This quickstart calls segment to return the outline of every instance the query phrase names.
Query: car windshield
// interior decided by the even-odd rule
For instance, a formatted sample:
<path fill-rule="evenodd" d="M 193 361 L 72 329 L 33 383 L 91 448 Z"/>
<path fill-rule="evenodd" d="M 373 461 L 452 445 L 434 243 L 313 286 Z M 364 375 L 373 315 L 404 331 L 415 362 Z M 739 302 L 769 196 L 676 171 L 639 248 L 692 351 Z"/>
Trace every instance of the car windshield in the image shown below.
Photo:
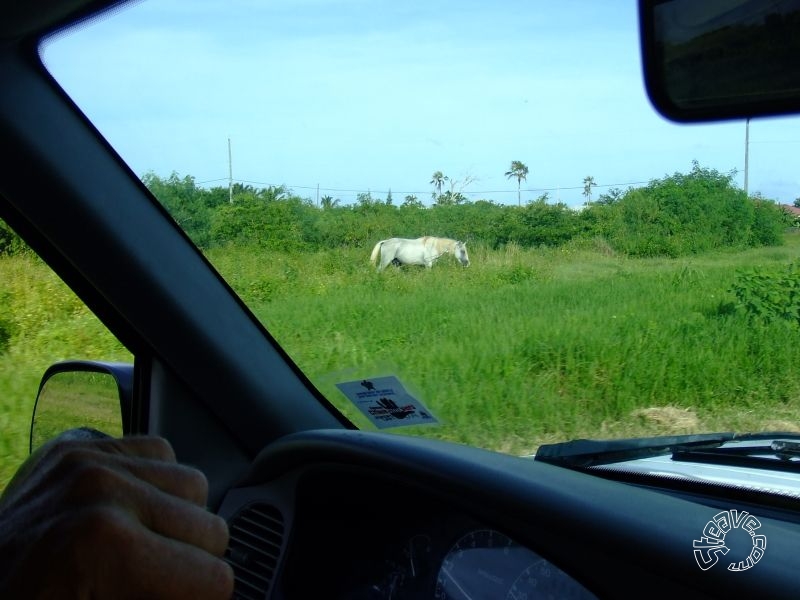
<path fill-rule="evenodd" d="M 798 235 L 800 119 L 782 118 L 687 126 L 670 123 L 652 109 L 643 86 L 636 3 L 565 0 L 479 2 L 440 0 L 385 2 L 313 0 L 167 2 L 148 0 L 45 41 L 41 55 L 50 72 L 324 396 L 358 427 L 446 439 L 515 454 L 532 454 L 541 444 L 579 438 L 608 438 L 720 431 L 800 431 L 800 342 L 800 240 Z"/>

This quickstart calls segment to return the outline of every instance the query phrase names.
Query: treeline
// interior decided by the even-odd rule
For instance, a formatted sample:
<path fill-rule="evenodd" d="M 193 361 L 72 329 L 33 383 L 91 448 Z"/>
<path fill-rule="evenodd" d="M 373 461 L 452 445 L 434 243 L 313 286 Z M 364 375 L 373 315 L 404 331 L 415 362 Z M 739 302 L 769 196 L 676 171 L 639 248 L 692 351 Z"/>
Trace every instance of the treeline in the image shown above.
<path fill-rule="evenodd" d="M 695 163 L 688 174 L 677 173 L 651 182 L 645 187 L 612 190 L 578 210 L 548 200 L 546 195 L 523 206 L 502 205 L 489 200 L 450 202 L 447 197 L 427 208 L 411 196 L 398 206 L 390 198 L 380 199 L 362 193 L 355 204 L 342 206 L 327 196 L 320 207 L 282 187 L 256 188 L 236 183 L 230 195 L 228 187 L 202 188 L 190 177 L 173 174 L 165 179 L 149 172 L 142 180 L 199 247 L 205 249 L 233 244 L 292 251 L 313 251 L 337 247 L 371 248 L 376 241 L 390 237 L 415 237 L 430 235 L 455 238 L 496 248 L 512 243 L 525 247 L 558 246 L 575 239 L 601 239 L 616 252 L 640 257 L 689 255 L 723 247 L 740 248 L 780 244 L 791 219 L 775 202 L 749 197 L 733 184 L 733 177 Z M 16 242 L 7 230 L 0 230 L 0 252 L 13 251 Z"/>
<path fill-rule="evenodd" d="M 387 237 L 411 237 L 434 235 L 478 242 L 496 248 L 513 242 L 523 247 L 558 246 L 576 238 L 603 238 L 615 251 L 632 256 L 681 256 L 726 247 L 748 247 L 780 244 L 783 232 L 792 221 L 775 202 L 749 197 L 733 184 L 733 176 L 702 167 L 696 161 L 688 174 L 678 173 L 653 181 L 645 187 L 611 190 L 579 210 L 541 198 L 524 206 L 501 205 L 490 200 L 455 203 L 445 201 L 426 207 L 412 199 L 395 206 L 390 196 L 384 200 L 362 193 L 355 204 L 343 206 L 327 197 L 320 207 L 282 187 L 256 188 L 235 184 L 230 197 L 228 188 L 204 189 L 196 186 L 192 177 L 174 174 L 165 179 L 150 173 L 143 178 L 146 185 L 201 248 L 232 244 L 283 250 L 311 251 L 341 246 L 366 248 Z"/>

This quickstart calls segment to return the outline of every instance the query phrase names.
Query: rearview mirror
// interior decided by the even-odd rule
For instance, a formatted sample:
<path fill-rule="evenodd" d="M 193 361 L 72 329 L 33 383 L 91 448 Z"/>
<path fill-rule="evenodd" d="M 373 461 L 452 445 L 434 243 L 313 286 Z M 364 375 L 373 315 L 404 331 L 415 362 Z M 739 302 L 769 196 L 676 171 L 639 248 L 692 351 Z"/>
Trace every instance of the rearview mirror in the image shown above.
<path fill-rule="evenodd" d="M 30 452 L 34 451 L 46 442 L 67 430 L 94 430 L 113 436 L 120 436 L 129 430 L 127 424 L 133 384 L 133 365 L 128 364 L 87 361 L 67 361 L 51 366 L 42 377 L 34 408 L 30 433 Z"/>
<path fill-rule="evenodd" d="M 800 111 L 800 2 L 795 0 L 639 0 L 640 30 L 645 83 L 652 103 L 661 114 L 670 119 L 681 122 L 702 121 L 787 114 Z"/>

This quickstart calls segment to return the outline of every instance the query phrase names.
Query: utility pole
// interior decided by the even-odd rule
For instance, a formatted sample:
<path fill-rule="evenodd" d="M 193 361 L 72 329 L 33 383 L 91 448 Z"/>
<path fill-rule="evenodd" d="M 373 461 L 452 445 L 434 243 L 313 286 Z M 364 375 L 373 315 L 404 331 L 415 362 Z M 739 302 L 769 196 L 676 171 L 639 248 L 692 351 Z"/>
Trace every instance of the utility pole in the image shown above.
<path fill-rule="evenodd" d="M 749 116 L 746 120 L 745 152 L 744 175 L 744 190 L 746 195 L 749 196 L 748 191 L 749 164 L 749 125 L 750 119 Z"/>
<path fill-rule="evenodd" d="M 232 163 L 231 142 L 230 137 L 228 137 L 228 147 L 229 169 L 229 203 L 233 204 L 232 188 L 233 184 L 232 179 Z"/>

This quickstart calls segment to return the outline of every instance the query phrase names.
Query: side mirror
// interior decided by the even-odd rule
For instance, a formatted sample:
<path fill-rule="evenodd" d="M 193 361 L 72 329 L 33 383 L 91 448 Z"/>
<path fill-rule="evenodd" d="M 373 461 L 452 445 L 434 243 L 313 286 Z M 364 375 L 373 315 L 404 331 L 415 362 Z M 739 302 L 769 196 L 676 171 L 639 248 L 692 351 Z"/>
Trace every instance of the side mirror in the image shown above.
<path fill-rule="evenodd" d="M 800 4 L 794 0 L 655 0 L 639 0 L 640 33 L 645 83 L 649 97 L 657 110 L 667 118 L 681 122 L 704 121 L 788 114 L 800 111 Z"/>
<path fill-rule="evenodd" d="M 30 433 L 30 452 L 34 451 L 46 442 L 67 430 L 94 430 L 113 436 L 120 436 L 129 431 L 130 409 L 132 401 L 133 381 L 133 364 L 86 361 L 66 361 L 51 365 L 44 374 L 40 384 L 32 417 Z"/>

